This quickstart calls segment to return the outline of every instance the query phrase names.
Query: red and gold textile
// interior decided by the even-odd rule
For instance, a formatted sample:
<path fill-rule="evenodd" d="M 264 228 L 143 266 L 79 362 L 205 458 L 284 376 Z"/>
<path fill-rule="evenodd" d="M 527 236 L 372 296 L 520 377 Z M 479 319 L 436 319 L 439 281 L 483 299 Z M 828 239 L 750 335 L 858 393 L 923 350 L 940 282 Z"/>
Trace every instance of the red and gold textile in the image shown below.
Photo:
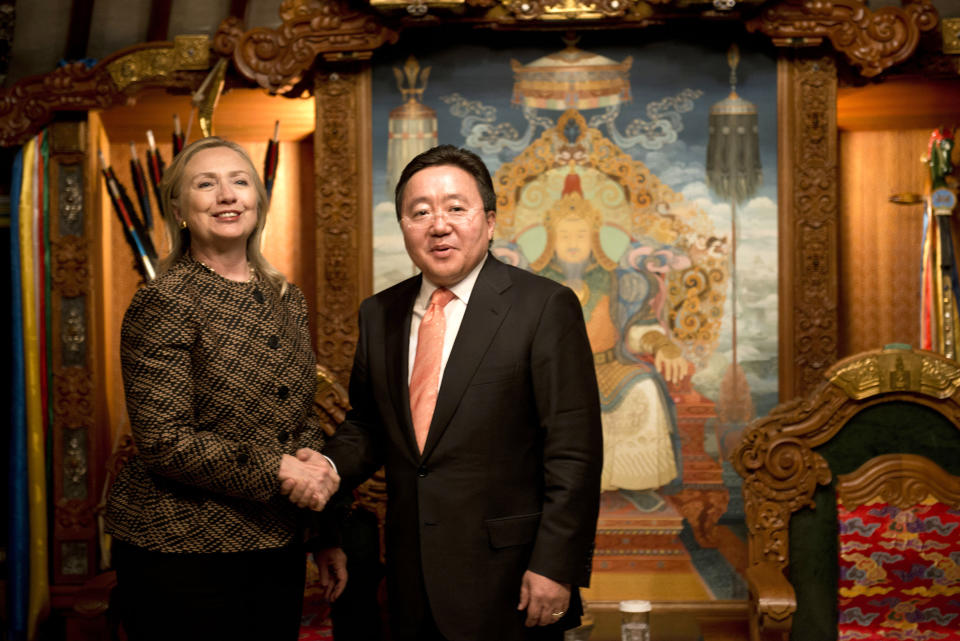
<path fill-rule="evenodd" d="M 850 512 L 838 501 L 840 550 L 839 569 L 839 641 L 894 639 L 960 641 L 960 510 L 929 498 L 907 509 L 901 509 L 876 498 Z"/>

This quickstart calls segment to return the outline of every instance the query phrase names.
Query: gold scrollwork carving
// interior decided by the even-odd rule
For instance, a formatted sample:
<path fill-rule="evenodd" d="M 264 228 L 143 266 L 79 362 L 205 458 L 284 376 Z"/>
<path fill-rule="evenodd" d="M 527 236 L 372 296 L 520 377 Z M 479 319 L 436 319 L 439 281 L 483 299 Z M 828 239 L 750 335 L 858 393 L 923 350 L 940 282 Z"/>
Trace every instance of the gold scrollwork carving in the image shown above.
<path fill-rule="evenodd" d="M 941 27 L 942 35 L 942 49 L 944 54 L 960 54 L 960 18 L 943 18 Z"/>
<path fill-rule="evenodd" d="M 500 0 L 501 4 L 517 18 L 523 20 L 539 19 L 546 20 L 594 20 L 621 17 L 629 14 L 634 18 L 646 18 L 653 14 L 653 10 L 649 3 L 643 0 Z"/>
<path fill-rule="evenodd" d="M 209 69 L 211 65 L 210 54 L 211 39 L 206 35 L 179 35 L 174 37 L 174 44 L 173 65 L 175 69 L 187 71 L 200 71 Z"/>
<path fill-rule="evenodd" d="M 851 399 L 862 399 L 881 393 L 896 391 L 909 391 L 918 392 L 936 398 L 946 398 L 955 394 L 960 386 L 960 369 L 955 362 L 936 354 L 905 349 L 887 349 L 868 358 L 852 358 L 839 362 L 826 373 L 831 383 L 841 388 Z"/>
<path fill-rule="evenodd" d="M 133 84 L 150 80 L 167 79 L 179 71 L 195 71 L 208 69 L 210 65 L 210 38 L 204 34 L 194 36 L 176 36 L 174 43 L 162 43 L 130 52 L 111 61 L 106 65 L 107 71 L 119 91 L 124 91 Z"/>
<path fill-rule="evenodd" d="M 135 83 L 150 79 L 166 78 L 174 69 L 174 50 L 167 45 L 162 48 L 153 48 L 132 52 L 113 61 L 107 65 L 107 70 L 116 87 L 121 91 Z"/>

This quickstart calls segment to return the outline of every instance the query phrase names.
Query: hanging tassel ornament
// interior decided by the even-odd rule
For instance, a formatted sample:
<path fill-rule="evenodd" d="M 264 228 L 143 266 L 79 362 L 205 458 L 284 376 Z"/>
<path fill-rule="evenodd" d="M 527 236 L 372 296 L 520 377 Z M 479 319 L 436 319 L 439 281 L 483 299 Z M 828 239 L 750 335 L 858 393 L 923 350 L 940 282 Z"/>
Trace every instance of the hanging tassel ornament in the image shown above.
<path fill-rule="evenodd" d="M 753 418 L 755 410 L 746 376 L 739 363 L 737 324 L 738 305 L 737 272 L 737 206 L 754 195 L 762 182 L 762 171 L 759 152 L 758 117 L 756 106 L 738 95 L 736 90 L 737 78 L 736 71 L 740 60 L 739 49 L 736 44 L 731 44 L 727 54 L 729 69 L 730 94 L 724 99 L 714 104 L 710 111 L 706 167 L 707 186 L 721 199 L 729 201 L 731 209 L 730 297 L 732 345 L 731 363 L 722 379 L 717 406 L 718 416 L 732 440 L 742 427 Z M 727 442 L 726 434 L 722 434 L 721 441 Z"/>

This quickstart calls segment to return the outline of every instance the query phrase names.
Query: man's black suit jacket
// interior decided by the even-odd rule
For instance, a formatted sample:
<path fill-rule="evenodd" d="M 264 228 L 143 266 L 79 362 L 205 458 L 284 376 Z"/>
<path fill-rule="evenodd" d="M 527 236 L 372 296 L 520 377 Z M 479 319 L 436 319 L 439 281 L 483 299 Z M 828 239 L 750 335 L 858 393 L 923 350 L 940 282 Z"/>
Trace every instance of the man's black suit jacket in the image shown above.
<path fill-rule="evenodd" d="M 350 384 L 351 412 L 324 450 L 335 462 L 347 488 L 360 483 L 385 464 L 388 498 L 386 541 L 389 604 L 394 638 L 409 638 L 425 610 L 424 593 L 439 631 L 450 641 L 488 639 L 503 641 L 525 638 L 524 613 L 517 611 L 522 575 L 528 569 L 555 580 L 577 586 L 588 585 L 599 502 L 602 455 L 601 417 L 594 365 L 579 302 L 571 290 L 552 281 L 506 265 L 489 255 L 477 279 L 443 375 L 436 408 L 422 457 L 416 447 L 410 413 L 408 387 L 409 336 L 413 304 L 421 286 L 421 276 L 413 277 L 363 302 L 359 315 L 360 334 Z M 567 628 L 579 624 L 579 596 L 575 586 L 569 615 L 561 622 Z"/>

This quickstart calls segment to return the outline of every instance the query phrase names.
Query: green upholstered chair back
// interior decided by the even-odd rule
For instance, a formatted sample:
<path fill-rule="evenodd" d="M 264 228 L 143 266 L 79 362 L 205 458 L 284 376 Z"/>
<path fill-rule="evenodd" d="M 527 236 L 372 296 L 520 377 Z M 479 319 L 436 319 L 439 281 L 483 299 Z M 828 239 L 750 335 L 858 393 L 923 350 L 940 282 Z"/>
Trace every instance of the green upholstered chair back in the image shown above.
<path fill-rule="evenodd" d="M 826 373 L 824 382 L 806 398 L 778 405 L 770 415 L 749 425 L 733 455 L 734 466 L 743 478 L 749 553 L 747 575 L 752 611 L 751 638 L 797 641 L 832 641 L 837 639 L 838 544 L 835 476 L 852 472 L 877 455 L 906 453 L 927 457 L 952 475 L 960 475 L 960 365 L 937 354 L 910 349 L 885 349 L 863 353 L 840 361 Z"/>

